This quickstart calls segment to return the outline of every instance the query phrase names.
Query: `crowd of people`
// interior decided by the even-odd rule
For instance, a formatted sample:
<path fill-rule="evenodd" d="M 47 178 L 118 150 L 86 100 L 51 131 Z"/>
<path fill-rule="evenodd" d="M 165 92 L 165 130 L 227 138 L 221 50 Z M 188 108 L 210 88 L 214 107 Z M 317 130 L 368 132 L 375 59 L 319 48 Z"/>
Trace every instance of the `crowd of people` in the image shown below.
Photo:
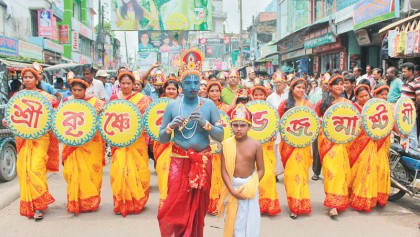
<path fill-rule="evenodd" d="M 350 206 L 356 210 L 369 212 L 378 205 L 385 206 L 390 192 L 388 153 L 391 136 L 375 141 L 362 131 L 355 140 L 346 144 L 335 144 L 326 138 L 322 131 L 313 144 L 302 148 L 293 147 L 282 140 L 278 134 L 266 143 L 262 144 L 246 136 L 252 125 L 252 115 L 244 105 L 252 100 L 264 100 L 276 108 L 281 118 L 289 109 L 298 106 L 305 106 L 314 110 L 321 119 L 326 110 L 336 103 L 342 102 L 352 104 L 361 112 L 367 101 L 372 98 L 380 98 L 395 104 L 400 97 L 410 97 L 416 106 L 420 106 L 420 67 L 410 63 L 402 64 L 402 79 L 396 67 L 390 67 L 384 70 L 367 66 L 364 76 L 360 67 L 355 67 L 352 72 L 335 70 L 316 75 L 276 72 L 270 77 L 258 75 L 251 69 L 245 79 L 241 79 L 239 71 L 233 69 L 215 74 L 208 73 L 166 74 L 159 69 L 160 63 L 156 62 L 145 72 L 131 71 L 125 67 L 118 68 L 117 77 L 111 77 L 103 70 L 96 71 L 90 64 L 83 67 L 83 74 L 67 80 L 70 90 L 63 89 L 64 80 L 57 80 L 58 89 L 49 91 L 47 83 L 42 82 L 42 71 L 30 67 L 22 71 L 23 89 L 41 92 L 56 108 L 60 102 L 76 99 L 84 100 L 91 104 L 99 115 L 107 101 L 122 99 L 134 103 L 142 114 L 152 102 L 160 98 L 169 98 L 173 100 L 166 109 L 158 141 L 151 140 L 144 130 L 136 142 L 125 148 L 113 147 L 110 173 L 115 213 L 123 216 L 141 212 L 148 200 L 150 187 L 149 156 L 154 159 L 160 194 L 158 218 L 162 236 L 203 236 L 204 214 L 219 215 L 226 211 L 225 234 L 239 236 L 249 232 L 251 237 L 259 234 L 260 214 L 277 215 L 281 212 L 276 183 L 279 175 L 284 175 L 284 184 L 291 218 L 296 219 L 299 215 L 312 213 L 309 190 L 309 170 L 311 166 L 314 174 L 311 180 L 319 180 L 322 171 L 325 195 L 324 205 L 329 209 L 329 215 L 333 218 Z M 46 170 L 58 171 L 58 142 L 51 131 L 42 137 L 34 140 L 17 138 L 18 161 L 17 168 L 21 193 L 20 214 L 31 218 L 42 219 L 42 212 L 55 200 L 48 191 Z M 102 171 L 105 164 L 105 143 L 98 132 L 90 141 L 78 147 L 64 146 L 62 153 L 63 174 L 67 184 L 67 211 L 76 214 L 97 210 L 101 201 Z M 218 123 L 221 118 L 213 113 L 216 108 L 229 115 L 234 136 L 221 138 L 222 127 Z M 199 163 L 205 168 L 199 174 L 207 173 L 209 177 L 197 176 L 200 181 L 191 187 L 191 177 L 197 157 L 204 157 L 212 162 Z M 222 143 L 223 149 L 220 154 L 212 154 L 209 148 L 209 136 Z M 418 145 L 418 126 L 415 126 L 409 137 L 410 147 L 416 150 Z M 203 104 L 200 112 L 195 109 L 201 100 Z M 180 128 L 185 121 L 186 125 L 184 131 Z M 169 140 L 174 132 L 175 141 Z"/>

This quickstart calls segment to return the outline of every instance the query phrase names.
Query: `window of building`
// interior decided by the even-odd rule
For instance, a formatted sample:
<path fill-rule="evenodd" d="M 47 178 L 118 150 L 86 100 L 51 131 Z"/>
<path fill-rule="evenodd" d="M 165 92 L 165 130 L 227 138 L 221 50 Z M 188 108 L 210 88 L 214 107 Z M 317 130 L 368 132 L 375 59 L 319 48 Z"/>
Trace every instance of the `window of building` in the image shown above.
<path fill-rule="evenodd" d="M 332 54 L 326 54 L 321 56 L 321 72 L 324 72 L 335 69 L 339 69 L 340 67 L 340 53 L 334 53 Z"/>
<path fill-rule="evenodd" d="M 316 21 L 323 18 L 328 16 L 334 13 L 335 1 L 336 0 L 314 0 L 313 3 L 313 13 L 314 11 L 313 18 L 314 18 L 313 21 Z"/>
<path fill-rule="evenodd" d="M 82 36 L 79 36 L 79 50 L 82 55 L 90 57 L 91 55 L 91 41 L 88 39 Z"/>
<path fill-rule="evenodd" d="M 38 37 L 38 10 L 30 10 L 31 23 L 32 35 L 32 36 L 37 37 Z"/>
<path fill-rule="evenodd" d="M 83 19 L 82 18 L 81 4 L 79 2 L 75 1 L 74 0 L 73 7 L 73 17 L 74 17 L 79 20 Z"/>

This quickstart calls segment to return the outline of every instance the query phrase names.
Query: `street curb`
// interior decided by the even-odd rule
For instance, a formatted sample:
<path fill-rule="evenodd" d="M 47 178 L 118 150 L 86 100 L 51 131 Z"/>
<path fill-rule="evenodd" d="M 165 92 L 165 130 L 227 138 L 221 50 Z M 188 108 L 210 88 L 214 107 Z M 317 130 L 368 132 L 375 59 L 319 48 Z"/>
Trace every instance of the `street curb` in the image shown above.
<path fill-rule="evenodd" d="M 19 188 L 19 184 L 17 181 L 16 185 L 11 186 L 13 187 L 8 188 L 7 192 L 0 195 L 0 210 L 1 210 L 9 205 L 17 199 L 19 198 L 20 192 Z"/>

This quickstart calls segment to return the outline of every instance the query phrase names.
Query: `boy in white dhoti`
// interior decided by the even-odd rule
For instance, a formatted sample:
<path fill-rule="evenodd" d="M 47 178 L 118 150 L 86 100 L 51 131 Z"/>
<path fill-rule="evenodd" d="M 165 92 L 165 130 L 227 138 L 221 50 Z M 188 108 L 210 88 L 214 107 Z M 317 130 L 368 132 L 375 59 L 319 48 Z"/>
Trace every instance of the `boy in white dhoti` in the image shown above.
<path fill-rule="evenodd" d="M 260 224 L 261 219 L 258 198 L 258 184 L 264 174 L 264 165 L 262 148 L 259 142 L 247 136 L 247 134 L 252 125 L 251 113 L 246 108 L 243 104 L 239 104 L 231 114 L 231 125 L 234 136 L 223 141 L 222 144 L 223 148 L 222 152 L 221 169 L 224 185 L 219 203 L 219 218 L 226 208 L 224 237 L 235 236 L 240 237 L 244 236 L 249 237 L 259 236 Z M 255 171 L 255 164 L 257 168 Z"/>

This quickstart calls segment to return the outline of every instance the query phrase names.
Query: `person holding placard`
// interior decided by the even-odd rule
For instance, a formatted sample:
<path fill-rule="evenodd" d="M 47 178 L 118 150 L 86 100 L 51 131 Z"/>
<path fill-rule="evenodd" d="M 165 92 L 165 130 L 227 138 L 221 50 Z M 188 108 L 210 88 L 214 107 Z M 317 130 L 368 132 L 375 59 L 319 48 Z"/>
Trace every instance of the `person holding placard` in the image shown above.
<path fill-rule="evenodd" d="M 379 140 L 375 141 L 377 146 L 377 153 L 379 165 L 378 166 L 378 195 L 378 201 L 377 201 L 380 206 L 385 206 L 388 200 L 390 193 L 391 182 L 390 181 L 390 172 L 389 159 L 388 161 L 389 155 L 389 151 L 391 144 L 391 133 L 387 136 Z M 378 83 L 372 93 L 375 98 L 379 98 L 385 100 L 387 100 L 390 88 L 384 83 Z"/>
<path fill-rule="evenodd" d="M 96 211 L 101 203 L 101 195 L 100 197 L 102 183 L 103 167 L 105 164 L 105 142 L 98 131 L 93 138 L 85 144 L 78 146 L 72 146 L 64 145 L 62 152 L 62 162 L 64 167 L 63 176 L 67 183 L 67 212 L 78 215 L 82 212 Z M 83 100 L 87 102 L 93 106 L 97 113 L 101 112 L 105 103 L 103 100 L 98 99 L 94 96 L 86 97 L 86 90 L 90 85 L 82 79 L 74 78 L 68 78 L 68 83 L 71 88 L 72 96 L 66 98 L 64 102 L 74 99 Z"/>
<path fill-rule="evenodd" d="M 274 145 L 276 136 L 272 136 L 270 140 L 262 145 L 264 165 L 265 170 L 264 175 L 260 181 L 259 188 L 259 200 L 260 210 L 261 214 L 266 213 L 271 216 L 277 215 L 281 212 L 276 183 L 276 159 L 274 149 Z M 266 100 L 269 94 L 267 90 L 264 86 L 256 86 L 251 89 L 251 97 L 255 100 Z"/>
<path fill-rule="evenodd" d="M 296 148 L 289 145 L 282 139 L 280 146 L 280 152 L 284 170 L 284 180 L 287 198 L 290 211 L 290 216 L 292 219 L 296 219 L 298 215 L 311 213 L 311 207 L 308 183 L 309 179 L 309 169 L 313 161 L 313 158 L 311 152 L 311 145 L 301 148 Z M 298 78 L 291 81 L 288 99 L 280 104 L 278 108 L 279 116 L 282 117 L 288 109 L 298 106 L 304 106 L 313 109 L 314 106 L 305 97 L 305 93 L 308 85 L 305 78 Z"/>
<path fill-rule="evenodd" d="M 125 217 L 128 214 L 139 213 L 144 207 L 149 197 L 150 173 L 148 166 L 148 158 L 146 138 L 146 133 L 142 131 L 141 136 L 132 144 L 127 147 L 120 148 L 112 147 L 112 157 L 110 175 L 114 201 L 114 212 Z M 135 81 L 135 76 L 130 72 L 123 72 L 118 75 L 118 80 L 121 87 L 121 91 L 111 96 L 110 101 L 118 99 L 127 100 L 133 103 L 143 115 L 148 105 L 152 102 L 151 98 L 141 93 L 133 92 L 133 88 Z"/>
<path fill-rule="evenodd" d="M 330 208 L 329 215 L 333 217 L 338 215 L 338 211 L 344 211 L 349 206 L 348 191 L 348 183 L 351 175 L 347 150 L 347 144 L 341 144 L 330 141 L 325 135 L 323 131 L 321 131 L 318 138 L 318 145 L 321 164 L 322 162 L 322 171 L 324 178 L 324 189 L 325 193 L 324 206 Z M 338 76 L 334 76 L 329 80 L 328 85 L 329 92 L 325 94 L 323 99 L 317 103 L 315 110 L 318 116 L 322 118 L 329 107 L 337 103 L 343 102 L 351 104 L 352 102 L 342 97 L 343 89 L 344 77 L 339 75 Z"/>
<path fill-rule="evenodd" d="M 16 137 L 16 146 L 18 154 L 17 161 L 17 175 L 19 179 L 20 193 L 20 214 L 36 220 L 42 219 L 43 215 L 42 211 L 47 209 L 49 204 L 53 203 L 55 200 L 48 190 L 47 179 L 47 171 L 52 171 L 57 172 L 59 169 L 59 153 L 57 144 L 52 144 L 51 140 L 54 135 L 51 131 L 47 131 L 44 136 L 34 139 L 27 139 Z M 35 69 L 31 68 L 24 68 L 21 73 L 23 80 L 23 90 L 15 94 L 14 97 L 26 91 L 30 91 L 37 92 L 48 100 L 54 108 L 59 104 L 55 97 L 44 91 L 41 85 L 41 77 Z M 9 123 L 4 118 L 2 122 L 5 127 L 9 127 Z M 33 113 L 26 117 L 38 119 Z M 25 110 L 25 113 L 34 112 L 40 112 Z"/>
<path fill-rule="evenodd" d="M 350 205 L 354 210 L 370 212 L 377 204 L 377 199 L 378 195 L 377 190 L 377 167 L 378 163 L 377 148 L 375 141 L 367 135 L 367 134 L 363 128 L 362 130 L 356 139 L 351 142 L 348 148 L 348 151 L 351 169 L 351 178 L 349 183 L 350 195 Z M 360 84 L 354 90 L 357 102 L 353 103 L 356 108 L 362 113 L 363 107 L 370 98 L 370 87 L 364 84 Z"/>

